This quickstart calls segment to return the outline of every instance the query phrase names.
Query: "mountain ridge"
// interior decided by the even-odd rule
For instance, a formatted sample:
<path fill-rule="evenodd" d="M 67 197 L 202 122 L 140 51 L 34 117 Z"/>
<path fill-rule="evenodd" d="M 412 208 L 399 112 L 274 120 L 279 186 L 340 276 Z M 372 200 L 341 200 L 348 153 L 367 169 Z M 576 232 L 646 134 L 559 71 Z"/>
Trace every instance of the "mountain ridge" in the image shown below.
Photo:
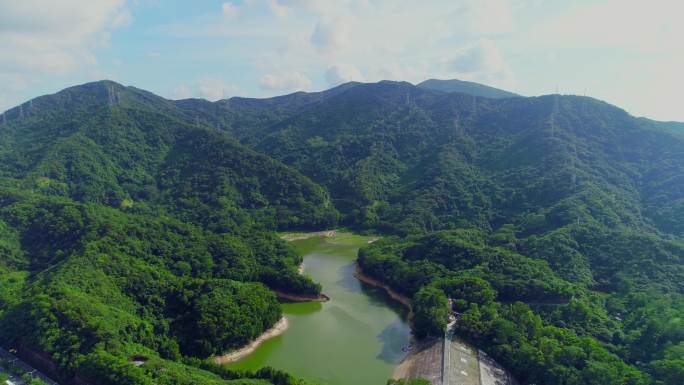
<path fill-rule="evenodd" d="M 465 315 L 460 331 L 513 370 L 525 384 L 551 385 L 572 377 L 582 384 L 593 378 L 609 378 L 607 384 L 659 384 L 678 365 L 679 324 L 663 329 L 667 319 L 683 319 L 684 262 L 684 140 L 674 124 L 634 117 L 618 107 L 593 98 L 561 95 L 495 98 L 431 90 L 405 82 L 351 83 L 317 93 L 296 93 L 268 99 L 233 98 L 212 103 L 201 99 L 169 100 L 137 88 L 104 80 L 70 88 L 15 106 L 0 124 L 0 299 L 0 342 L 39 350 L 53 358 L 61 378 L 110 376 L 134 379 L 131 383 L 173 383 L 165 372 L 146 368 L 175 367 L 170 376 L 204 376 L 208 384 L 224 384 L 216 375 L 199 371 L 197 358 L 232 349 L 271 326 L 281 313 L 270 289 L 316 294 L 321 287 L 296 272 L 301 258 L 273 234 L 274 230 L 333 228 L 338 223 L 358 231 L 382 233 L 385 237 L 359 253 L 363 271 L 410 297 L 416 302 L 414 330 L 418 336 L 442 333 L 447 294 Z M 138 353 L 152 358 L 148 367 L 132 368 L 125 360 Z M 275 384 L 276 375 L 247 374 L 246 382 L 261 378 Z M 516 324 L 526 325 L 524 334 L 514 334 Z M 260 322 L 246 322 L 250 314 Z M 646 348 L 642 337 L 653 341 Z"/>
<path fill-rule="evenodd" d="M 456 92 L 497 99 L 500 98 L 521 97 L 521 95 L 479 83 L 454 79 L 429 79 L 415 85 L 418 87 L 445 92 Z"/>

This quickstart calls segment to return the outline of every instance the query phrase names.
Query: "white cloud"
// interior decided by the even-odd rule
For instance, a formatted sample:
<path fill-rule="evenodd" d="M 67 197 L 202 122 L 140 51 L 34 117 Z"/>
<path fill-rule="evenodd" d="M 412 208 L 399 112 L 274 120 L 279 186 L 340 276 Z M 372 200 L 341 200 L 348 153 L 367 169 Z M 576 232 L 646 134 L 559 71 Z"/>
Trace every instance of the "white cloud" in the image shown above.
<path fill-rule="evenodd" d="M 229 2 L 227 2 L 222 4 L 222 12 L 226 17 L 233 18 L 237 17 L 239 14 L 239 9 L 233 4 Z"/>
<path fill-rule="evenodd" d="M 511 1 L 505 0 L 468 0 L 459 11 L 462 13 L 458 19 L 463 20 L 469 33 L 477 35 L 485 35 L 498 34 L 510 32 L 514 29 L 515 24 L 511 7 Z"/>
<path fill-rule="evenodd" d="M 512 84 L 514 80 L 512 70 L 495 42 L 488 39 L 482 39 L 467 46 L 457 53 L 455 57 L 448 62 L 448 69 L 453 76 L 468 80 L 479 81 L 502 86 L 507 86 Z"/>
<path fill-rule="evenodd" d="M 375 1 L 353 0 L 320 1 L 308 0 L 251 0 L 240 6 L 241 18 L 230 24 L 217 19 L 216 23 L 201 23 L 174 26 L 174 31 L 183 36 L 193 38 L 213 37 L 226 39 L 227 43 L 249 39 L 259 45 L 258 50 L 236 45 L 231 46 L 231 55 L 245 55 L 254 71 L 269 75 L 261 79 L 261 89 L 267 91 L 285 90 L 279 72 L 281 68 L 293 68 L 306 77 L 314 79 L 317 87 L 341 81 L 333 73 L 320 77 L 316 75 L 327 70 L 332 64 L 343 63 L 354 66 L 367 82 L 384 79 L 420 81 L 428 77 L 443 77 L 455 73 L 447 71 L 443 52 L 457 52 L 468 48 L 469 41 L 477 41 L 478 37 L 473 35 L 484 31 L 491 34 L 490 39 L 499 39 L 502 32 L 514 28 L 513 8 L 502 0 L 471 0 L 455 2 L 415 4 L 411 2 L 381 0 Z M 308 81 L 299 82 L 299 88 L 310 85 Z"/>
<path fill-rule="evenodd" d="M 310 79 L 301 73 L 296 71 L 288 71 L 275 74 L 268 74 L 263 76 L 260 80 L 260 85 L 262 89 L 274 91 L 292 91 L 307 90 L 311 87 L 311 83 Z"/>
<path fill-rule="evenodd" d="M 94 48 L 106 43 L 109 30 L 125 25 L 131 21 L 130 13 L 124 8 L 125 0 L 98 0 L 86 1 L 68 0 L 57 2 L 46 2 L 38 0 L 26 0 L 20 1 L 0 0 L 0 26 L 0 51 L 5 52 L 0 57 L 0 70 L 37 71 L 44 73 L 61 73 L 74 69 L 84 62 L 91 63 L 95 61 L 92 52 Z"/>
<path fill-rule="evenodd" d="M 684 24 L 680 20 L 684 6 L 679 0 L 588 0 L 580 2 L 555 2 L 540 0 L 426 0 L 420 3 L 403 0 L 222 0 L 214 10 L 203 14 L 193 12 L 166 25 L 143 26 L 163 43 L 173 42 L 173 52 L 160 45 L 168 69 L 191 78 L 177 80 L 188 88 L 179 87 L 178 94 L 219 99 L 235 92 L 229 84 L 239 84 L 245 93 L 259 97 L 300 89 L 318 89 L 349 80 L 377 81 L 383 79 L 420 81 L 430 77 L 466 79 L 495 85 L 530 95 L 551 92 L 561 78 L 561 90 L 586 91 L 636 112 L 664 118 L 666 109 L 674 112 L 668 117 L 684 120 L 676 96 L 684 86 L 680 68 L 684 65 Z M 57 83 L 100 70 L 113 70 L 97 64 L 97 55 L 106 48 L 113 29 L 130 24 L 132 18 L 125 0 L 69 0 L 57 1 L 23 0 L 0 0 L 0 108 L 19 93 L 57 78 Z M 130 49 L 107 56 L 125 59 L 114 74 L 134 73 L 132 56 L 161 49 L 145 45 L 137 50 L 138 40 L 132 39 Z M 216 75 L 231 82 L 227 85 L 202 84 L 187 73 L 202 73 L 210 65 Z"/>
<path fill-rule="evenodd" d="M 268 0 L 267 6 L 268 6 L 269 11 L 273 13 L 276 17 L 281 18 L 288 16 L 289 12 L 289 8 L 286 6 L 279 3 L 279 1 L 275 0 Z"/>
<path fill-rule="evenodd" d="M 545 81 L 546 85 L 530 92 L 547 92 L 560 80 L 562 89 L 567 89 L 571 92 L 591 95 L 616 104 L 634 114 L 659 119 L 684 121 L 678 95 L 684 87 L 684 78 L 681 74 L 684 58 L 684 26 L 680 18 L 684 11 L 684 3 L 678 0 L 659 0 L 648 2 L 633 0 L 606 0 L 602 1 L 577 4 L 573 3 L 561 12 L 556 12 L 517 35 L 511 43 L 526 55 L 531 56 L 538 52 L 555 57 L 555 63 L 547 68 L 538 68 L 536 79 L 529 80 Z"/>
<path fill-rule="evenodd" d="M 456 56 L 450 64 L 450 69 L 459 73 L 470 73 L 483 71 L 492 72 L 496 72 L 502 70 L 506 65 L 504 60 L 496 45 L 493 41 L 486 39 L 482 39 L 468 46 L 456 55 Z"/>
<path fill-rule="evenodd" d="M 126 8 L 122 8 L 115 16 L 112 21 L 110 26 L 115 29 L 117 28 L 121 28 L 129 26 L 133 21 L 133 17 L 130 11 Z"/>
<path fill-rule="evenodd" d="M 235 95 L 239 91 L 239 87 L 220 78 L 216 77 L 202 77 L 194 85 L 182 84 L 174 89 L 172 98 L 176 99 L 199 98 L 215 101 L 228 98 Z"/>
<path fill-rule="evenodd" d="M 681 16 L 684 12 L 684 3 L 678 0 L 659 0 L 651 2 L 632 0 L 607 0 L 580 7 L 574 7 L 533 27 L 522 37 L 532 44 L 554 45 L 565 48 L 587 47 L 616 48 L 626 48 L 638 51 L 677 48 L 684 48 L 684 40 L 675 38 L 684 35 L 684 25 L 681 21 Z"/>
<path fill-rule="evenodd" d="M 364 78 L 359 69 L 352 65 L 346 64 L 338 64 L 330 67 L 326 70 L 325 75 L 326 80 L 329 85 L 332 86 L 352 81 L 363 81 Z"/>
<path fill-rule="evenodd" d="M 417 62 L 401 63 L 383 63 L 373 66 L 368 72 L 367 81 L 393 80 L 398 81 L 407 81 L 416 83 L 426 79 L 428 77 L 438 77 L 432 72 L 434 69 L 429 63 L 422 61 Z"/>
<path fill-rule="evenodd" d="M 186 99 L 191 98 L 193 97 L 193 93 L 191 87 L 185 84 L 181 84 L 183 85 L 180 85 L 174 89 L 172 98 L 177 100 L 180 99 Z"/>
<path fill-rule="evenodd" d="M 97 48 L 107 46 L 110 32 L 114 29 L 130 24 L 133 18 L 126 7 L 125 0 L 91 0 L 87 1 L 69 0 L 59 1 L 21 0 L 23 1 L 0 0 L 0 53 L 0 78 L 13 80 L 12 84 L 31 84 L 38 81 L 44 76 L 64 75 L 79 69 L 92 67 L 97 62 L 94 52 Z M 10 107 L 5 103 L 17 103 L 11 96 L 1 94 L 0 99 L 5 101 L 0 107 Z M 14 92 L 7 87 L 1 87 L 0 94 Z"/>
<path fill-rule="evenodd" d="M 326 15 L 330 16 L 335 14 L 339 14 L 348 10 L 350 6 L 352 6 L 360 1 L 348 0 L 322 1 L 318 0 L 276 0 L 275 3 L 282 7 L 288 8 L 294 11 L 299 10 L 304 10 L 319 15 L 319 16 Z"/>
<path fill-rule="evenodd" d="M 323 53 L 336 53 L 345 49 L 350 45 L 350 41 L 348 24 L 340 18 L 336 18 L 334 19 L 323 19 L 318 22 L 310 38 L 311 42 L 316 49 Z"/>
<path fill-rule="evenodd" d="M 199 80 L 198 89 L 198 95 L 202 98 L 214 101 L 227 98 L 227 97 L 234 96 L 239 89 L 235 84 L 228 83 L 221 79 L 217 78 L 204 78 Z"/>

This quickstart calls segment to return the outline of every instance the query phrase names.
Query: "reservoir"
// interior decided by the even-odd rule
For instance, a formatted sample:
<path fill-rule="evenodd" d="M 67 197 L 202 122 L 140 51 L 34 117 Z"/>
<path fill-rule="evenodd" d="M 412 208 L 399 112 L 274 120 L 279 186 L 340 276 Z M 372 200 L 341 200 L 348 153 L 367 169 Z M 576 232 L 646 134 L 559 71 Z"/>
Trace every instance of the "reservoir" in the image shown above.
<path fill-rule="evenodd" d="M 345 233 L 338 233 L 332 237 L 319 237 L 293 241 L 293 245 L 304 255 L 304 272 L 322 285 L 322 292 L 331 298 L 328 302 L 283 303 L 284 314 L 289 322 L 289 328 L 281 335 L 266 341 L 251 354 L 236 362 L 229 365 L 230 368 L 255 370 L 265 365 L 284 370 L 297 377 L 325 385 L 383 385 L 392 375 L 393 370 L 406 354 L 402 349 L 410 343 L 410 330 L 405 309 L 395 302 L 382 290 L 363 283 L 354 277 L 356 256 L 359 247 L 367 244 L 373 238 Z"/>

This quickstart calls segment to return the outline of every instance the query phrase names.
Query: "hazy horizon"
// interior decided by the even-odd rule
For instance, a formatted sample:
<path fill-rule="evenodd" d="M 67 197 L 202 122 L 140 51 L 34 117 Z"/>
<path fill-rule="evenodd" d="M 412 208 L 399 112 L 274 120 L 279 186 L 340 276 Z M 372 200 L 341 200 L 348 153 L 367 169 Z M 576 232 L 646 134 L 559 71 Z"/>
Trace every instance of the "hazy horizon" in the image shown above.
<path fill-rule="evenodd" d="M 320 91 L 348 81 L 406 80 L 414 84 L 431 78 L 473 81 L 528 96 L 556 93 L 591 96 L 619 106 L 634 115 L 656 119 L 684 121 L 684 111 L 678 106 L 679 90 L 684 88 L 684 78 L 678 73 L 684 62 L 684 42 L 676 37 L 684 35 L 684 26 L 678 20 L 684 6 L 673 0 L 648 2 L 607 0 L 556 2 L 534 0 L 432 1 L 418 4 L 402 1 L 347 0 L 331 2 L 308 0 L 252 0 L 210 1 L 188 4 L 179 1 L 125 0 L 66 1 L 46 3 L 35 0 L 16 2 L 2 0 L 0 47 L 6 54 L 0 57 L 0 110 L 5 110 L 34 97 L 93 80 L 108 79 L 145 89 L 170 99 L 193 97 L 216 100 L 233 96 L 267 97 L 299 91 Z"/>

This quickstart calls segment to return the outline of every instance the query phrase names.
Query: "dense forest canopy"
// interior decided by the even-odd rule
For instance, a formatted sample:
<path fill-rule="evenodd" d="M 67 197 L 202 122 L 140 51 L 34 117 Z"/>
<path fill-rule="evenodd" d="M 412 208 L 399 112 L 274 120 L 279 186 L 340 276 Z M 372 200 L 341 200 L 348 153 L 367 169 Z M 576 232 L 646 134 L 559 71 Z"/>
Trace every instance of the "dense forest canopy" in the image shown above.
<path fill-rule="evenodd" d="M 7 123 L 1 127 L 0 178 L 0 335 L 3 345 L 50 354 L 62 381 L 75 376 L 100 383 L 243 383 L 293 383 L 297 381 L 279 372 L 234 374 L 219 368 L 198 369 L 200 361 L 191 366 L 179 363 L 188 357 L 204 358 L 240 347 L 270 327 L 282 316 L 273 289 L 302 294 L 318 294 L 320 286 L 296 272 L 302 257 L 272 233 L 278 229 L 314 229 L 334 226 L 338 218 L 325 189 L 278 161 L 244 147 L 221 131 L 188 121 L 170 102 L 148 93 L 109 82 L 97 82 L 33 100 L 28 108 L 9 110 Z M 139 355 L 150 361 L 138 368 L 127 361 Z"/>
<path fill-rule="evenodd" d="M 456 331 L 510 368 L 523 384 L 681 384 L 684 372 L 684 136 L 681 124 L 633 117 L 616 107 L 588 97 L 552 95 L 528 98 L 473 84 L 437 80 L 416 86 L 404 82 L 350 83 L 319 93 L 298 93 L 267 99 L 234 98 L 216 102 L 194 99 L 171 101 L 134 88 L 102 80 L 40 97 L 4 113 L 0 131 L 0 343 L 47 353 L 53 359 L 62 378 L 107 378 L 106 383 L 206 383 L 294 383 L 298 381 L 280 372 L 236 373 L 209 364 L 202 358 L 236 348 L 274 324 L 282 314 L 271 289 L 316 295 L 321 287 L 296 272 L 302 258 L 272 233 L 276 229 L 329 229 L 337 225 L 384 234 L 385 238 L 361 250 L 358 258 L 364 271 L 414 299 L 416 336 L 441 334 L 446 322 L 448 297 L 460 316 Z M 150 359 L 140 368 L 127 363 L 136 354 Z"/>
<path fill-rule="evenodd" d="M 444 80 L 440 79 L 428 79 L 416 85 L 418 87 L 426 89 L 450 93 L 454 92 L 488 98 L 497 99 L 515 97 L 520 95 L 507 91 L 484 85 L 478 83 L 453 79 Z"/>
<path fill-rule="evenodd" d="M 446 321 L 445 296 L 460 297 L 455 303 L 465 322 L 459 322 L 460 334 L 494 354 L 524 382 L 531 384 L 585 384 L 600 378 L 602 384 L 646 383 L 679 384 L 684 377 L 684 356 L 678 355 L 684 339 L 681 326 L 684 271 L 684 141 L 682 124 L 635 118 L 615 106 L 587 97 L 552 95 L 529 98 L 494 93 L 488 98 L 475 96 L 488 89 L 467 90 L 464 83 L 430 81 L 418 87 L 402 82 L 345 85 L 319 94 L 300 95 L 283 96 L 274 110 L 265 101 L 251 100 L 250 111 L 277 111 L 258 123 L 230 118 L 243 107 L 233 99 L 216 103 L 217 108 L 209 120 L 244 143 L 295 168 L 327 188 L 346 225 L 396 235 L 361 251 L 360 260 L 365 270 L 413 298 L 418 310 L 414 326 L 416 334 L 440 333 Z M 525 334 L 508 334 L 522 323 L 521 317 L 534 317 L 536 328 Z M 181 106 L 191 116 L 199 114 L 191 104 Z M 570 359 L 568 350 L 583 353 Z M 452 291 L 455 284 L 469 288 Z"/>

